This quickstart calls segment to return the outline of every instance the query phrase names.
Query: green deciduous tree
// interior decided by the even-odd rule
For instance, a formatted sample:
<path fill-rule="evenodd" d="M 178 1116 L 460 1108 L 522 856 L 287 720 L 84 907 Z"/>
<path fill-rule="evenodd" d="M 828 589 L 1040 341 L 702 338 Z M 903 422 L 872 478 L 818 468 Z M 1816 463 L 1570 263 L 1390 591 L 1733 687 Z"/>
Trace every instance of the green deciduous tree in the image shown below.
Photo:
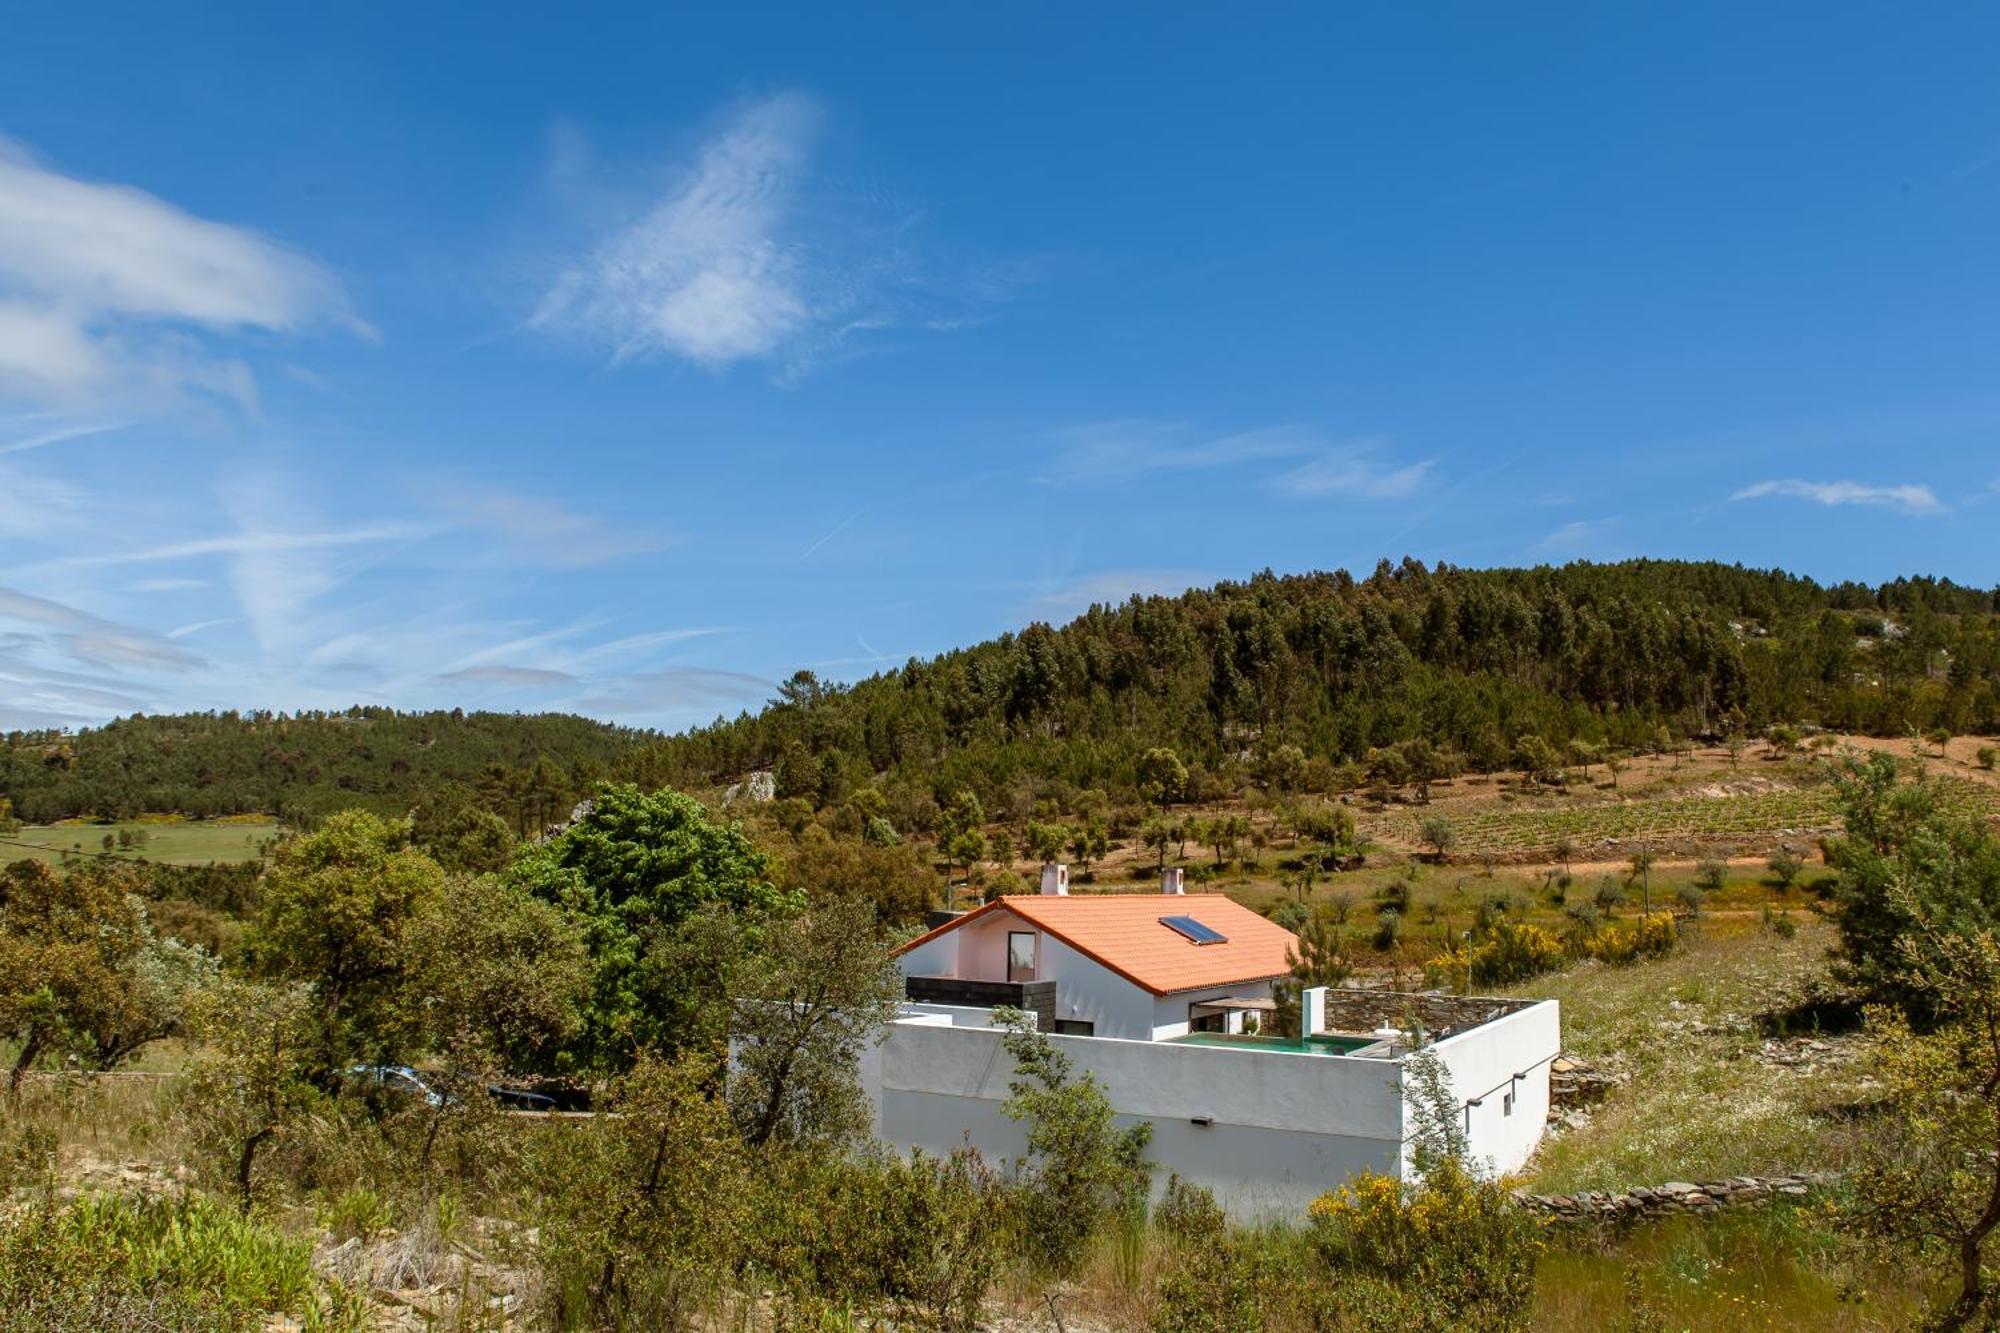
<path fill-rule="evenodd" d="M 773 1141 L 838 1143 L 858 1138 L 867 1127 L 867 1108 L 857 1077 L 859 1056 L 894 1016 L 903 988 L 886 939 L 878 930 L 873 906 L 860 898 L 823 900 L 801 916 L 777 923 L 766 932 L 758 952 L 734 977 L 731 1034 L 734 1056 L 730 1095 L 733 1113 L 746 1141 L 756 1147 Z"/>
<path fill-rule="evenodd" d="M 446 884 L 439 865 L 409 844 L 409 825 L 355 810 L 334 814 L 313 832 L 279 845 L 267 873 L 262 906 L 248 946 L 258 971 L 268 977 L 302 982 L 310 987 L 317 1006 L 322 1081 L 348 1061 L 402 1060 L 422 1033 L 422 1016 L 412 1007 L 407 986 L 415 961 L 415 946 Z"/>
<path fill-rule="evenodd" d="M 742 946 L 741 933 L 767 916 L 790 914 L 800 906 L 799 895 L 783 892 L 770 881 L 768 861 L 735 824 L 721 824 L 696 800 L 671 790 L 647 794 L 627 784 L 599 787 L 588 812 L 560 836 L 523 848 L 507 876 L 508 882 L 559 908 L 579 927 L 592 960 L 593 978 L 583 1027 L 572 1047 L 572 1059 L 585 1067 L 624 1068 L 638 1049 L 678 1050 L 687 1042 L 715 1035 L 690 1020 L 690 1006 L 712 1007 L 723 1000 L 711 993 Z"/>

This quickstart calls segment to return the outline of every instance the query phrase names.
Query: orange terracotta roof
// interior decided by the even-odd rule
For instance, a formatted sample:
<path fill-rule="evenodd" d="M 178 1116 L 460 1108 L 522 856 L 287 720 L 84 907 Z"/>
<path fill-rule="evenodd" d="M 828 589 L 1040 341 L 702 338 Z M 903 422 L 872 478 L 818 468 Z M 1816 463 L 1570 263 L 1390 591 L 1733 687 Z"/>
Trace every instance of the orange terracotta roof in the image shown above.
<path fill-rule="evenodd" d="M 1296 946 L 1295 934 L 1221 894 L 1175 895 L 1136 893 L 1116 895 L 1007 895 L 940 926 L 900 947 L 901 953 L 994 911 L 1007 911 L 1157 995 L 1267 979 L 1289 972 L 1288 953 Z M 1226 936 L 1226 942 L 1198 945 L 1159 920 L 1172 915 L 1186 915 Z"/>

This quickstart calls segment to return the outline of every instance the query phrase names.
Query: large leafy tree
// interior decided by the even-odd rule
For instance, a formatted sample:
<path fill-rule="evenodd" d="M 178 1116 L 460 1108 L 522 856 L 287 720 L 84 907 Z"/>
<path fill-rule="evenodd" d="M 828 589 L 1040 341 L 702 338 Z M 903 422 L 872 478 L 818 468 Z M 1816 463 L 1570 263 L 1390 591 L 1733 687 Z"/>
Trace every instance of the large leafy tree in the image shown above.
<path fill-rule="evenodd" d="M 714 1035 L 712 1012 L 727 997 L 706 993 L 727 975 L 733 958 L 752 941 L 760 919 L 797 910 L 799 898 L 774 886 L 766 858 L 735 825 L 718 822 L 697 800 L 670 790 L 647 793 L 632 784 L 600 786 L 583 816 L 557 836 L 523 848 L 508 874 L 508 882 L 563 911 L 580 927 L 594 970 L 582 1029 L 570 1052 L 570 1061 L 588 1067 L 623 1068 L 640 1048 L 674 1049 Z"/>
<path fill-rule="evenodd" d="M 417 945 L 446 886 L 446 875 L 436 862 L 411 845 L 408 821 L 390 821 L 357 809 L 333 814 L 316 831 L 279 845 L 267 874 L 262 908 L 248 945 L 255 967 L 266 976 L 307 983 L 314 998 L 317 1015 L 318 1078 L 326 1081 L 346 1061 L 408 1058 L 408 1046 L 424 1038 L 422 1016 L 411 993 Z"/>
<path fill-rule="evenodd" d="M 1933 784 L 1923 780 L 1902 781 L 1896 760 L 1879 754 L 1851 767 L 1840 783 L 1846 833 L 1830 850 L 1840 876 L 1836 893 L 1841 944 L 1836 964 L 1842 976 L 1872 1001 L 1894 1005 L 1919 1028 L 1929 1026 L 1938 1014 L 1940 991 L 1920 983 L 1909 952 L 1929 939 L 1971 936 L 2000 929 L 2000 843 L 1976 822 L 1949 817 Z"/>
<path fill-rule="evenodd" d="M 74 1057 L 94 1067 L 107 1068 L 127 1058 L 145 1044 L 177 1032 L 189 994 L 214 977 L 214 963 L 205 953 L 153 934 L 128 868 L 84 862 L 57 869 L 38 861 L 20 861 L 0 869 L 0 1034 L 16 1045 L 11 1084 L 43 1058 Z"/>

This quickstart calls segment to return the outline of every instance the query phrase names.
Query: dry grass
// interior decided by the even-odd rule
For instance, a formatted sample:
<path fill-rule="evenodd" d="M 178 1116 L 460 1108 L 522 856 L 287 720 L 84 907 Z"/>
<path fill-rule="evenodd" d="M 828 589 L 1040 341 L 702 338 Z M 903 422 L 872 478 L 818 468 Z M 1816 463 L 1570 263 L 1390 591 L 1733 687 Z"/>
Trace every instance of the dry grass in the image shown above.
<path fill-rule="evenodd" d="M 1710 923 L 1667 959 L 1618 969 L 1590 964 L 1519 987 L 1517 993 L 1561 1001 L 1566 1045 L 1571 1051 L 1624 1075 L 1625 1083 L 1581 1125 L 1547 1139 L 1524 1179 L 1542 1192 L 1619 1188 L 1732 1175 L 1838 1170 L 1851 1156 L 1853 1125 L 1829 1111 L 1861 1090 L 1864 1073 L 1854 1065 L 1855 1043 L 1835 1038 L 1830 1053 L 1806 1066 L 1772 1064 L 1756 1019 L 1822 969 L 1833 928 L 1811 919 L 1788 940 L 1739 918 Z"/>

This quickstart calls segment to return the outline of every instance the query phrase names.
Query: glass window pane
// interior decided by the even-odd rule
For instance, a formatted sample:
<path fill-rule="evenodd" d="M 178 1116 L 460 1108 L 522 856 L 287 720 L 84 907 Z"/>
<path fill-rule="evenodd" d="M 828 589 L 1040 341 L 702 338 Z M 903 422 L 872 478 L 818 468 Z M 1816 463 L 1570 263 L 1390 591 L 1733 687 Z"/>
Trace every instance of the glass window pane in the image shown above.
<path fill-rule="evenodd" d="M 1008 936 L 1008 981 L 1030 981 L 1035 979 L 1035 935 L 1031 932 L 1010 932 Z"/>

